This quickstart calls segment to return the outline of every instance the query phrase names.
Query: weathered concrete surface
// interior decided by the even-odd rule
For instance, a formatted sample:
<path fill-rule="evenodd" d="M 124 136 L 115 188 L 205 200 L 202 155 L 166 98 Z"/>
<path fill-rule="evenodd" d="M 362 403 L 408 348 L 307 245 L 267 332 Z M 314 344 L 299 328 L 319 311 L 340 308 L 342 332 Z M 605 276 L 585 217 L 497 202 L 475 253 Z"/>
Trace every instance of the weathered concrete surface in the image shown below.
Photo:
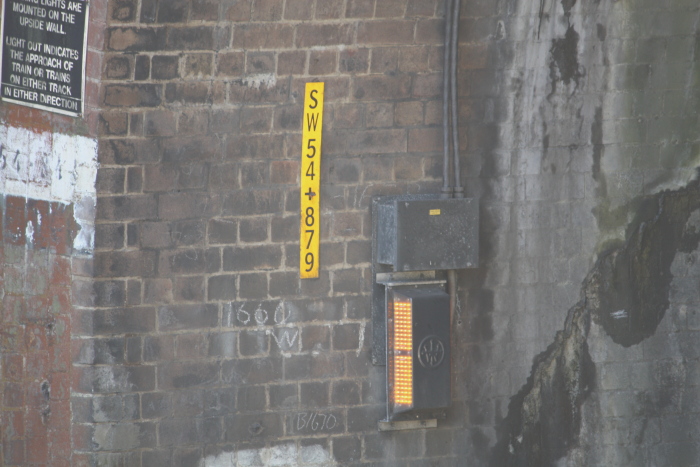
<path fill-rule="evenodd" d="M 489 34 L 493 70 L 463 72 L 471 91 L 464 101 L 474 113 L 468 134 L 467 186 L 482 199 L 482 270 L 462 274 L 462 318 L 470 342 L 460 360 L 462 388 L 468 396 L 470 426 L 465 431 L 465 454 L 485 465 L 681 465 L 698 463 L 694 434 L 698 426 L 691 418 L 681 416 L 672 400 L 697 389 L 684 368 L 697 357 L 689 343 L 696 337 L 686 320 L 697 304 L 692 268 L 679 271 L 678 264 L 694 257 L 697 239 L 693 226 L 696 167 L 700 156 L 698 116 L 698 32 L 699 6 L 690 2 L 610 1 L 583 2 L 542 0 L 535 2 L 502 2 Z"/>

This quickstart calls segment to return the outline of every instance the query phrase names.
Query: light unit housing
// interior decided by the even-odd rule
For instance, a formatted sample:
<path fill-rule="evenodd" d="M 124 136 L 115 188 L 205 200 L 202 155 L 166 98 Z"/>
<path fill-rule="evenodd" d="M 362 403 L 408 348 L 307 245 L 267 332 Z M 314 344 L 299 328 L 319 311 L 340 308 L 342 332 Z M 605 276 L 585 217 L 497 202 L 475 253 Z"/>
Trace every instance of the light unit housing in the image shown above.
<path fill-rule="evenodd" d="M 386 317 L 387 341 L 387 421 L 414 420 L 420 417 L 420 411 L 439 409 L 449 407 L 451 398 L 450 383 L 450 343 L 449 296 L 441 287 L 433 285 L 387 287 Z"/>

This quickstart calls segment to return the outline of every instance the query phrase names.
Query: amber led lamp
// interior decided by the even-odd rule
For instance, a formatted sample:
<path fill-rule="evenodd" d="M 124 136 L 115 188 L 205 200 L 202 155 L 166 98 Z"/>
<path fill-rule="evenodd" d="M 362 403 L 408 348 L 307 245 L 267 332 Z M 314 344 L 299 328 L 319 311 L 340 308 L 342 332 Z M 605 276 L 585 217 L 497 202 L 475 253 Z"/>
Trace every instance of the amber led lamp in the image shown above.
<path fill-rule="evenodd" d="M 395 297 L 389 304 L 388 336 L 389 340 L 389 376 L 390 398 L 391 403 L 394 407 L 394 411 L 402 411 L 410 409 L 413 405 L 413 344 L 412 321 L 412 302 Z"/>

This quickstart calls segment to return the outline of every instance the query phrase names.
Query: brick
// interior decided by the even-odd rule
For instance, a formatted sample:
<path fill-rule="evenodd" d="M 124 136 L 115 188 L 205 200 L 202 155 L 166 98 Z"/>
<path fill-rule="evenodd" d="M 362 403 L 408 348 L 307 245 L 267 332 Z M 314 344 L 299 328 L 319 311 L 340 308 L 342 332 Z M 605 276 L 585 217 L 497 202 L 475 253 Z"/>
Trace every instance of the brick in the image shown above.
<path fill-rule="evenodd" d="M 245 54 L 242 52 L 225 52 L 217 55 L 217 76 L 242 76 L 245 70 Z"/>
<path fill-rule="evenodd" d="M 143 303 L 148 304 L 154 304 L 171 303 L 173 300 L 173 285 L 171 279 L 148 279 L 144 281 Z"/>
<path fill-rule="evenodd" d="M 226 195 L 223 201 L 223 215 L 257 215 L 278 213 L 282 211 L 282 195 L 279 191 L 265 190 L 248 190 L 244 191 L 235 191 Z"/>
<path fill-rule="evenodd" d="M 376 104 L 373 103 L 366 106 L 366 123 L 368 128 L 383 127 L 389 127 L 393 126 L 394 119 L 393 104 L 378 103 Z"/>
<path fill-rule="evenodd" d="M 262 81 L 259 86 L 255 78 L 246 78 L 244 79 L 235 79 L 229 83 L 229 92 L 228 101 L 234 103 L 244 102 L 253 103 L 278 103 L 287 102 L 289 95 L 289 81 L 285 78 L 273 83 Z"/>
<path fill-rule="evenodd" d="M 408 152 L 436 152 L 441 150 L 442 144 L 442 129 L 436 128 L 415 128 L 408 131 Z"/>
<path fill-rule="evenodd" d="M 285 4 L 284 15 L 284 19 L 290 20 L 288 19 L 305 20 L 309 18 L 314 9 L 314 0 L 287 0 Z"/>
<path fill-rule="evenodd" d="M 99 224 L 95 226 L 95 248 L 98 249 L 102 248 L 115 249 L 120 249 L 124 247 L 125 240 L 124 229 L 124 224 Z"/>
<path fill-rule="evenodd" d="M 441 82 L 442 78 L 440 74 L 422 74 L 416 76 L 413 85 L 413 96 L 419 98 L 432 98 L 439 96 L 441 87 L 438 83 Z"/>
<path fill-rule="evenodd" d="M 219 333 L 210 334 L 210 340 L 208 350 L 210 357 L 237 357 L 237 333 L 233 332 L 217 332 Z"/>
<path fill-rule="evenodd" d="M 361 457 L 361 443 L 359 437 L 345 436 L 335 437 L 332 439 L 333 447 L 333 456 L 336 461 L 342 464 L 359 461 Z"/>
<path fill-rule="evenodd" d="M 236 298 L 237 292 L 236 279 L 237 281 L 237 275 L 218 275 L 209 277 L 208 282 L 208 300 L 232 300 Z"/>
<path fill-rule="evenodd" d="M 331 411 L 330 410 L 288 413 L 285 420 L 288 433 L 298 436 L 312 436 L 320 433 L 329 434 L 336 434 L 343 433 L 345 429 L 345 417 L 343 412 L 335 410 Z M 312 438 L 301 441 L 308 446 L 312 443 L 317 446 L 319 445 L 318 438 Z"/>
<path fill-rule="evenodd" d="M 374 0 L 348 0 L 345 14 L 347 18 L 371 18 L 374 13 Z"/>
<path fill-rule="evenodd" d="M 210 128 L 212 132 L 219 133 L 229 133 L 234 132 L 239 128 L 240 114 L 238 108 L 233 110 L 216 110 L 212 112 L 210 120 Z"/>
<path fill-rule="evenodd" d="M 268 107 L 249 107 L 241 110 L 240 121 L 240 127 L 241 131 L 247 134 L 256 133 L 266 133 L 270 131 L 272 124 L 273 109 Z"/>
<path fill-rule="evenodd" d="M 333 113 L 329 123 L 334 128 L 364 128 L 364 105 L 358 104 L 338 104 L 333 106 Z"/>
<path fill-rule="evenodd" d="M 239 297 L 245 299 L 253 299 L 266 298 L 268 293 L 268 284 L 267 275 L 259 273 L 260 274 L 241 274 L 239 281 Z"/>
<path fill-rule="evenodd" d="M 170 234 L 175 246 L 196 246 L 204 243 L 206 227 L 204 221 L 198 220 L 192 221 L 178 221 L 171 224 L 170 229 Z"/>
<path fill-rule="evenodd" d="M 204 278 L 196 276 L 185 276 L 183 277 L 177 277 L 173 279 L 173 299 L 176 301 L 182 301 L 186 302 L 191 301 L 204 301 Z"/>
<path fill-rule="evenodd" d="M 386 407 L 382 405 L 368 405 L 349 408 L 347 412 L 347 433 L 354 433 L 372 430 L 376 430 L 376 420 L 382 419 L 385 415 Z"/>
<path fill-rule="evenodd" d="M 199 78 L 199 79 L 208 77 L 212 75 L 214 60 L 214 54 L 204 52 L 206 53 L 190 53 L 185 55 L 184 66 L 182 74 L 184 78 Z"/>
<path fill-rule="evenodd" d="M 240 169 L 241 187 L 246 188 L 251 187 L 251 188 L 269 184 L 269 162 L 244 162 L 240 164 Z"/>
<path fill-rule="evenodd" d="M 188 2 L 185 0 L 171 0 L 166 3 L 160 3 L 158 8 L 157 19 L 157 23 L 176 23 L 185 21 L 187 19 L 188 11 Z"/>
<path fill-rule="evenodd" d="M 268 234 L 268 219 L 262 218 L 249 218 L 245 219 L 241 219 L 239 226 L 240 242 L 261 242 L 267 240 Z"/>
<path fill-rule="evenodd" d="M 158 212 L 161 219 L 168 220 L 195 218 L 210 216 L 218 214 L 219 208 L 219 199 L 214 195 L 206 193 L 170 193 L 159 196 Z"/>
<path fill-rule="evenodd" d="M 140 81 L 149 80 L 151 73 L 151 61 L 150 56 L 144 55 L 140 55 L 136 57 L 134 68 L 134 78 L 136 81 Z"/>
<path fill-rule="evenodd" d="M 172 112 L 157 110 L 159 111 L 146 112 L 144 120 L 144 131 L 146 136 L 174 136 L 176 133 L 177 122 L 176 117 Z"/>
<path fill-rule="evenodd" d="M 294 28 L 290 25 L 277 23 L 253 23 L 237 25 L 234 30 L 232 43 L 232 47 L 238 49 L 266 49 L 287 48 L 293 41 Z"/>
<path fill-rule="evenodd" d="M 321 3 L 317 3 L 315 13 L 315 18 L 319 20 L 338 19 L 343 17 L 344 11 L 344 0 L 329 0 Z"/>
<path fill-rule="evenodd" d="M 278 53 L 277 64 L 277 71 L 278 75 L 298 75 L 303 74 L 306 68 L 306 62 L 307 52 L 302 50 L 300 51 L 285 51 Z"/>
<path fill-rule="evenodd" d="M 296 48 L 307 48 L 315 46 L 346 45 L 351 45 L 353 41 L 354 30 L 351 24 L 345 24 L 339 23 L 331 24 L 303 23 L 297 26 L 296 41 Z"/>
<path fill-rule="evenodd" d="M 338 55 L 336 51 L 331 50 L 329 51 L 311 51 L 309 55 L 309 60 L 308 71 L 309 75 L 326 75 L 335 73 L 337 69 Z"/>
<path fill-rule="evenodd" d="M 190 20 L 215 21 L 219 19 L 219 2 L 212 0 L 193 0 L 190 12 Z"/>
<path fill-rule="evenodd" d="M 100 135 L 117 135 L 122 136 L 127 134 L 128 128 L 128 119 L 126 114 L 121 112 L 104 112 L 99 117 L 99 128 L 98 130 Z"/>
<path fill-rule="evenodd" d="M 406 10 L 406 0 L 385 0 L 377 3 L 375 13 L 376 18 L 385 18 L 393 17 L 400 18 L 404 17 Z"/>
<path fill-rule="evenodd" d="M 407 136 L 405 131 L 401 130 L 370 130 L 361 132 L 354 130 L 338 130 L 328 135 L 324 144 L 324 151 L 327 155 L 344 154 L 377 154 L 396 153 L 405 151 L 407 146 Z"/>
<path fill-rule="evenodd" d="M 238 389 L 236 400 L 237 401 L 236 406 L 239 412 L 264 411 L 266 407 L 266 392 L 264 386 L 245 386 Z"/>
<path fill-rule="evenodd" d="M 254 6 L 251 18 L 254 21 L 277 21 L 281 19 L 284 6 L 284 0 L 255 0 Z"/>
<path fill-rule="evenodd" d="M 132 140 L 114 139 L 107 141 L 102 141 L 99 147 L 99 160 L 104 164 L 115 164 L 119 165 L 132 164 L 138 160 L 143 161 L 143 158 L 154 158 L 157 160 L 159 153 L 158 143 L 153 141 L 143 142 L 137 142 Z"/>
<path fill-rule="evenodd" d="M 269 400 L 270 409 L 276 409 L 297 407 L 299 402 L 298 387 L 296 384 L 288 384 L 284 385 L 274 385 L 268 386 Z"/>
<path fill-rule="evenodd" d="M 166 84 L 165 89 L 165 101 L 168 103 L 195 104 L 209 104 L 216 103 L 214 100 L 213 88 L 209 82 L 194 82 L 191 81 L 183 83 L 179 82 L 174 82 Z"/>
<path fill-rule="evenodd" d="M 214 45 L 214 28 L 210 26 L 195 26 L 191 27 L 179 27 L 169 28 L 166 43 L 166 48 L 170 50 L 212 50 Z"/>
<path fill-rule="evenodd" d="M 360 387 L 356 381 L 348 380 L 339 380 L 333 382 L 331 397 L 331 401 L 334 406 L 342 405 L 347 406 L 358 405 L 360 402 Z"/>
<path fill-rule="evenodd" d="M 211 328 L 217 325 L 219 317 L 218 306 L 211 304 L 205 305 L 171 305 L 163 306 L 158 309 L 158 328 L 162 330 L 176 330 L 206 328 Z"/>
<path fill-rule="evenodd" d="M 155 329 L 155 309 L 151 307 L 131 307 L 127 308 L 99 309 L 92 312 L 83 312 L 81 315 L 80 323 L 76 325 L 76 333 L 81 331 L 86 335 L 90 334 L 95 336 L 104 335 L 111 335 L 143 333 L 153 332 Z"/>
<path fill-rule="evenodd" d="M 119 0 L 110 4 L 109 5 L 108 17 L 116 22 L 132 22 L 136 19 L 137 3 L 135 0 Z"/>
<path fill-rule="evenodd" d="M 353 96 L 357 99 L 374 100 L 402 99 L 409 93 L 411 85 L 411 80 L 410 76 L 404 75 L 394 75 L 396 76 L 387 75 L 377 76 L 372 75 L 368 76 L 355 77 L 353 88 L 354 86 Z"/>
<path fill-rule="evenodd" d="M 214 362 L 209 362 L 196 361 L 192 362 L 168 362 L 158 367 L 158 387 L 161 389 L 180 389 L 198 387 L 206 387 L 211 386 L 217 383 L 219 379 L 219 365 Z"/>
<path fill-rule="evenodd" d="M 284 154 L 284 141 L 283 137 L 276 135 L 271 136 L 267 135 L 243 135 L 233 138 L 229 138 L 226 153 L 228 157 L 240 159 L 254 159 L 261 156 L 275 158 L 281 158 Z"/>
<path fill-rule="evenodd" d="M 157 55 L 152 57 L 151 62 L 152 69 L 151 70 L 152 79 L 161 80 L 165 80 L 177 78 L 180 74 L 178 73 L 180 56 L 161 55 L 161 56 Z"/>
<path fill-rule="evenodd" d="M 239 351 L 242 356 L 246 357 L 263 356 L 268 354 L 270 350 L 270 338 L 267 332 L 263 331 L 250 331 L 246 330 L 239 333 Z"/>
<path fill-rule="evenodd" d="M 303 408 L 312 408 L 327 407 L 329 404 L 329 396 L 330 384 L 327 382 L 309 382 L 309 383 L 300 383 L 300 406 Z"/>
<path fill-rule="evenodd" d="M 224 422 L 226 433 L 226 441 L 236 443 L 261 439 L 274 439 L 280 437 L 284 432 L 284 428 L 281 415 L 273 413 L 252 413 L 225 417 Z"/>
<path fill-rule="evenodd" d="M 360 325 L 356 324 L 337 324 L 333 326 L 332 337 L 334 350 L 355 350 L 358 348 L 359 342 Z"/>
<path fill-rule="evenodd" d="M 75 358 L 74 363 L 93 365 L 108 364 L 123 364 L 124 360 L 125 344 L 123 339 L 96 339 L 84 340 L 80 348 L 78 356 Z"/>
<path fill-rule="evenodd" d="M 403 20 L 377 20 L 371 21 L 361 22 L 358 27 L 358 42 L 362 44 L 409 44 L 413 42 L 415 22 Z"/>
<path fill-rule="evenodd" d="M 97 178 L 95 184 L 98 193 L 118 194 L 124 192 L 124 188 L 125 170 L 121 168 L 100 168 L 97 172 Z"/>
<path fill-rule="evenodd" d="M 234 384 L 238 385 L 245 384 L 266 384 L 283 380 L 283 369 L 282 357 L 266 357 L 264 358 L 255 358 L 226 360 L 222 362 L 222 378 L 228 384 Z"/>
<path fill-rule="evenodd" d="M 150 276 L 155 275 L 156 261 L 156 257 L 155 252 L 143 251 L 128 252 L 99 252 L 95 253 L 95 276 L 99 277 Z"/>
<path fill-rule="evenodd" d="M 144 338 L 143 349 L 143 355 L 144 361 L 149 362 L 164 360 L 170 360 L 174 359 L 175 353 L 175 341 L 174 336 L 170 335 L 164 336 L 147 336 Z"/>
<path fill-rule="evenodd" d="M 80 367 L 76 372 L 77 381 L 75 386 L 76 390 L 83 392 L 102 393 L 122 393 L 136 391 L 149 391 L 155 389 L 155 368 L 148 366 L 128 366 L 114 365 L 108 367 L 104 366 L 96 367 Z"/>
<path fill-rule="evenodd" d="M 297 272 L 274 272 L 270 274 L 269 291 L 270 297 L 286 297 L 298 295 L 299 285 L 299 280 Z"/>
<path fill-rule="evenodd" d="M 246 52 L 246 62 L 245 69 L 246 73 L 250 74 L 275 73 L 275 57 L 273 52 Z"/>
<path fill-rule="evenodd" d="M 228 271 L 265 270 L 276 269 L 281 265 L 282 253 L 279 246 L 265 245 L 266 246 L 244 247 L 233 247 L 225 248 L 223 252 L 223 270 Z"/>
<path fill-rule="evenodd" d="M 135 51 L 151 51 L 160 49 L 164 45 L 165 39 L 165 30 L 148 27 L 138 28 L 130 27 L 128 28 L 111 28 L 107 30 L 107 39 L 108 49 L 116 51 L 126 52 Z"/>
<path fill-rule="evenodd" d="M 111 56 L 105 59 L 103 76 L 108 79 L 127 79 L 131 77 L 132 71 L 134 66 L 133 61 L 129 56 L 117 55 L 115 56 Z"/>
<path fill-rule="evenodd" d="M 342 73 L 367 73 L 369 66 L 369 49 L 365 48 L 348 48 L 341 51 L 339 57 L 339 71 Z"/>
<path fill-rule="evenodd" d="M 234 220 L 222 219 L 209 220 L 208 227 L 208 240 L 210 244 L 217 244 L 236 243 L 238 236 L 238 222 Z"/>
<path fill-rule="evenodd" d="M 347 263 L 352 265 L 357 264 L 367 263 L 371 262 L 371 247 L 370 242 L 366 241 L 351 241 L 347 243 L 346 260 Z"/>
<path fill-rule="evenodd" d="M 105 88 L 103 101 L 105 105 L 116 107 L 155 107 L 161 104 L 161 89 L 159 85 L 151 84 L 134 84 L 132 85 L 106 85 Z"/>
<path fill-rule="evenodd" d="M 192 358 L 193 359 L 208 357 L 208 348 L 209 340 L 207 335 L 201 332 L 193 332 L 195 333 L 181 334 L 177 334 L 175 341 L 175 354 L 178 359 Z"/>
<path fill-rule="evenodd" d="M 284 377 L 286 381 L 302 380 L 316 378 L 335 378 L 343 375 L 344 367 L 342 356 L 337 354 L 322 354 L 318 355 L 293 355 L 285 360 Z"/>

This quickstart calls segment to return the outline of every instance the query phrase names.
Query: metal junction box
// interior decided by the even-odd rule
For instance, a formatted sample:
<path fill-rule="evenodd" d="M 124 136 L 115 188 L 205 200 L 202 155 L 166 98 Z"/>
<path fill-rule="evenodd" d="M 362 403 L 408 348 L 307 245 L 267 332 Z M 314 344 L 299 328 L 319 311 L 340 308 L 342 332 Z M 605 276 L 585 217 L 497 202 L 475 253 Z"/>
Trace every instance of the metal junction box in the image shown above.
<path fill-rule="evenodd" d="M 411 199 L 407 197 L 386 197 L 378 199 L 375 222 L 377 226 L 377 244 L 376 251 L 378 263 L 392 266 L 394 272 L 409 271 L 458 269 L 478 267 L 478 204 L 476 200 L 465 198 L 461 199 L 421 198 Z"/>

